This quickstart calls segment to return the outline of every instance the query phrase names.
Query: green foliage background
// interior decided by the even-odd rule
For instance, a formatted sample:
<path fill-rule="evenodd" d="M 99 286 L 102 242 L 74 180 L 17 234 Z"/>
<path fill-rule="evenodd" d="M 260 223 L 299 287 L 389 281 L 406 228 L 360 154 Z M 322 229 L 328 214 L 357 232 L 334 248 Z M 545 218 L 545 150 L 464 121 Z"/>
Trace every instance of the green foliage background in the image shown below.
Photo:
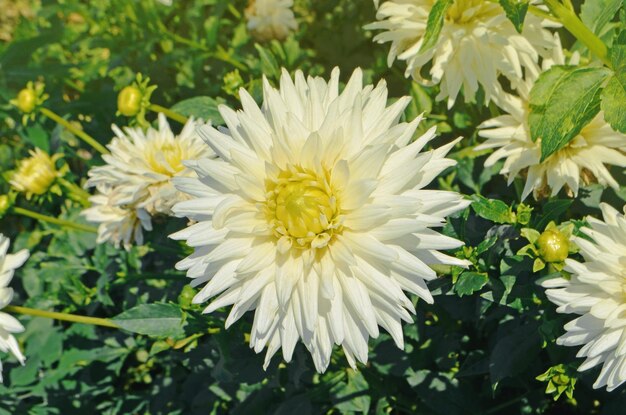
<path fill-rule="evenodd" d="M 251 328 L 251 313 L 224 332 L 225 310 L 204 317 L 191 302 L 194 293 L 185 276 L 172 267 L 189 249 L 165 236 L 185 226 L 185 221 L 158 217 L 146 245 L 127 252 L 95 243 L 95 235 L 62 229 L 8 214 L 0 222 L 0 231 L 13 239 L 13 249 L 30 248 L 32 256 L 14 278 L 15 305 L 110 318 L 116 316 L 127 331 L 56 322 L 40 318 L 20 317 L 27 331 L 18 337 L 28 359 L 24 367 L 3 355 L 5 382 L 0 388 L 0 414 L 340 414 L 618 414 L 626 405 L 626 387 L 611 393 L 590 388 L 599 370 L 576 375 L 576 350 L 554 344 L 568 318 L 557 313 L 536 282 L 556 271 L 552 266 L 534 273 L 535 258 L 532 250 L 518 251 L 529 243 L 521 229 L 531 228 L 541 232 L 551 221 L 572 223 L 575 233 L 586 214 L 597 215 L 600 200 L 619 208 L 626 202 L 626 188 L 616 191 L 594 185 L 584 188 L 577 199 L 529 200 L 520 208 L 520 181 L 509 187 L 498 173 L 501 163 L 484 170 L 485 153 L 475 152 L 477 124 L 499 113 L 494 106 L 483 108 L 459 103 L 450 111 L 432 99 L 437 90 L 419 86 L 404 78 L 401 65 L 386 66 L 387 45 L 375 45 L 362 26 L 374 20 L 372 0 L 296 0 L 295 12 L 300 20 L 300 31 L 282 43 L 255 44 L 246 31 L 243 0 L 175 0 L 172 8 L 152 0 L 42 1 L 32 19 L 23 19 L 14 32 L 12 42 L 0 43 L 0 161 L 4 179 L 34 145 L 52 153 L 63 153 L 75 183 L 83 184 L 89 167 L 101 164 L 100 157 L 67 131 L 42 117 L 24 127 L 17 112 L 8 103 L 29 80 L 45 80 L 49 100 L 45 105 L 69 119 L 79 120 L 85 130 L 105 145 L 112 136 L 110 124 L 125 125 L 129 120 L 116 116 L 116 94 L 140 72 L 158 86 L 151 101 L 221 123 L 215 107 L 220 102 L 238 109 L 237 89 L 244 86 L 259 100 L 262 74 L 275 84 L 281 67 L 327 77 L 334 66 L 341 68 L 344 81 L 356 66 L 364 68 L 367 82 L 388 81 L 391 98 L 410 94 L 414 99 L 405 116 L 410 119 L 425 111 L 428 115 L 419 132 L 437 124 L 441 135 L 433 146 L 464 136 L 452 156 L 460 162 L 441 177 L 437 186 L 471 195 L 475 204 L 451 219 L 444 232 L 467 242 L 457 255 L 475 263 L 468 271 L 450 270 L 430 284 L 436 304 L 417 303 L 416 323 L 405 326 L 406 350 L 399 351 L 386 333 L 370 343 L 370 364 L 351 371 L 338 349 L 326 374 L 316 374 L 309 353 L 299 344 L 292 362 L 285 365 L 277 355 L 266 372 L 262 368 L 263 357 L 249 349 L 245 339 Z M 20 206 L 80 222 L 80 205 L 63 196 L 52 195 L 36 202 L 19 199 Z M 565 385 L 577 377 L 573 398 L 554 398 L 536 377 L 561 363 Z M 598 30 L 608 40 L 618 26 L 609 19 Z M 587 5 L 586 20 L 604 10 Z M 581 49 L 563 32 L 564 44 Z M 9 191 L 7 180 L 0 180 L 1 193 Z M 625 183 L 622 171 L 613 171 L 618 182 Z M 148 317 L 157 321 L 152 325 L 136 321 Z"/>

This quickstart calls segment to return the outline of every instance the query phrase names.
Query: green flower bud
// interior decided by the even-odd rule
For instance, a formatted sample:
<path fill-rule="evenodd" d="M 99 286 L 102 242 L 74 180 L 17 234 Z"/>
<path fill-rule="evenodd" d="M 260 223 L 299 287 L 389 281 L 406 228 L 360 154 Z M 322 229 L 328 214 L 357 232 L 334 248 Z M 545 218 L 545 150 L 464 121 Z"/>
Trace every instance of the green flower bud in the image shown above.
<path fill-rule="evenodd" d="M 567 258 L 569 250 L 569 241 L 567 237 L 557 229 L 547 229 L 541 234 L 537 240 L 537 248 L 542 259 L 546 262 L 551 263 L 562 262 Z"/>
<path fill-rule="evenodd" d="M 9 196 L 7 195 L 0 195 L 0 217 L 2 217 L 8 210 L 11 206 L 11 200 Z"/>
<path fill-rule="evenodd" d="M 125 116 L 130 117 L 137 115 L 141 110 L 143 97 L 140 89 L 133 85 L 123 88 L 119 93 L 117 102 L 118 106 L 118 110 L 121 114 Z"/>
<path fill-rule="evenodd" d="M 16 104 L 17 108 L 22 112 L 26 114 L 29 114 L 34 111 L 37 105 L 38 100 L 36 91 L 30 88 L 24 88 L 19 92 L 17 97 Z"/>

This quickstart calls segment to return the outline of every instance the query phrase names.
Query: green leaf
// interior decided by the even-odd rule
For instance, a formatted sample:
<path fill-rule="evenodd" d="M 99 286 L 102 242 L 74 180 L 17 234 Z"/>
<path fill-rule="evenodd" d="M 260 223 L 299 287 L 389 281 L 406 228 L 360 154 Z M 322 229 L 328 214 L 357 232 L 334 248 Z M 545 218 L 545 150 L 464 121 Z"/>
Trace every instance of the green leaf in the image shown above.
<path fill-rule="evenodd" d="M 609 69 L 597 67 L 582 68 L 571 66 L 555 66 L 542 74 L 533 87 L 530 94 L 530 111 L 529 120 L 530 130 L 533 141 L 541 140 L 541 157 L 542 161 L 568 144 L 598 113 L 600 109 L 600 96 L 602 84 L 610 73 Z"/>
<path fill-rule="evenodd" d="M 610 124 L 612 128 L 626 134 L 626 30 L 623 30 L 618 37 L 610 50 L 610 57 L 614 72 L 602 93 L 602 98 L 601 107 L 603 111 L 606 122 Z"/>
<path fill-rule="evenodd" d="M 454 287 L 456 293 L 460 296 L 473 294 L 474 292 L 479 291 L 482 287 L 486 285 L 488 281 L 488 275 L 474 272 L 466 272 L 460 275 Z"/>
<path fill-rule="evenodd" d="M 259 53 L 261 61 L 261 69 L 262 73 L 271 78 L 276 79 L 280 79 L 280 69 L 277 61 L 275 57 L 271 51 L 258 44 L 255 44 L 255 47 Z"/>
<path fill-rule="evenodd" d="M 622 5 L 624 0 L 586 0 L 584 4 L 581 7 L 581 12 L 580 16 L 583 23 L 588 27 L 596 34 L 602 34 L 604 26 L 606 26 L 613 18 Z"/>
<path fill-rule="evenodd" d="M 218 108 L 221 102 L 207 96 L 198 96 L 181 101 L 174 105 L 171 109 L 172 110 L 186 116 L 193 116 L 194 118 L 201 119 L 206 121 L 210 120 L 213 125 L 220 125 L 225 124 L 220 114 Z"/>
<path fill-rule="evenodd" d="M 143 304 L 130 309 L 118 315 L 111 320 L 122 329 L 135 333 L 159 337 L 174 337 L 183 334 L 183 316 L 182 312 L 178 306 L 171 304 L 157 303 L 151 304 Z"/>
<path fill-rule="evenodd" d="M 446 12 L 448 8 L 452 5 L 454 0 L 436 0 L 428 16 L 426 30 L 422 44 L 420 48 L 419 53 L 426 51 L 434 46 L 438 39 L 443 26 Z"/>
<path fill-rule="evenodd" d="M 515 375 L 527 369 L 531 360 L 540 352 L 541 340 L 538 330 L 538 323 L 534 322 L 530 322 L 518 327 L 499 339 L 491 353 L 489 366 L 492 385 L 496 386 L 504 378 Z"/>
<path fill-rule="evenodd" d="M 514 221 L 513 216 L 508 206 L 503 202 L 499 200 L 488 199 L 482 196 L 476 195 L 472 196 L 473 201 L 472 207 L 478 216 L 496 223 L 513 223 Z"/>
<path fill-rule="evenodd" d="M 499 0 L 500 4 L 504 10 L 507 17 L 512 23 L 517 31 L 520 33 L 522 32 L 524 20 L 529 6 L 529 0 Z"/>
<path fill-rule="evenodd" d="M 559 221 L 560 216 L 568 210 L 574 201 L 570 199 L 557 199 L 555 200 L 551 200 L 544 205 L 542 211 L 543 215 L 540 221 L 536 224 L 535 228 L 539 230 L 543 230 L 550 222 L 555 221 Z"/>

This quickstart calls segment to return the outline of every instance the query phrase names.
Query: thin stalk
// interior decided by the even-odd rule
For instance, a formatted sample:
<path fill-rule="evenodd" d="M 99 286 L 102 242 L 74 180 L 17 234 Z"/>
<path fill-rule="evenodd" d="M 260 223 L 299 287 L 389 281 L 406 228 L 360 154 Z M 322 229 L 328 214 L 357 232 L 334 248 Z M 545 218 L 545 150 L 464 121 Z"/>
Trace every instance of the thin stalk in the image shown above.
<path fill-rule="evenodd" d="M 2 310 L 20 314 L 47 318 L 64 321 L 108 327 L 113 328 L 120 328 L 114 323 L 107 319 L 65 313 L 46 311 L 25 307 L 8 305 Z"/>
<path fill-rule="evenodd" d="M 528 11 L 533 14 L 544 19 L 550 20 L 554 22 L 560 23 L 560 20 L 544 10 L 536 6 L 530 5 L 529 6 Z"/>
<path fill-rule="evenodd" d="M 24 216 L 32 218 L 40 221 L 49 223 L 72 229 L 93 233 L 98 233 L 97 228 L 91 226 L 78 223 L 45 215 L 41 214 L 19 207 L 13 207 L 12 209 L 13 213 Z"/>
<path fill-rule="evenodd" d="M 40 110 L 43 115 L 51 119 L 61 125 L 74 134 L 90 145 L 96 150 L 102 154 L 108 154 L 109 152 L 106 148 L 90 136 L 83 131 L 77 128 L 69 122 L 47 108 L 43 107 Z"/>
<path fill-rule="evenodd" d="M 188 118 L 176 112 L 162 106 L 155 104 L 149 104 L 151 105 L 147 108 L 153 112 L 162 113 L 169 118 L 182 124 L 185 124 L 188 120 Z"/>
<path fill-rule="evenodd" d="M 611 63 L 607 56 L 607 48 L 600 38 L 599 38 L 588 28 L 584 24 L 577 16 L 576 14 L 556 0 L 545 0 L 544 2 L 548 7 L 553 15 L 558 18 L 565 28 L 580 41 L 585 44 L 592 53 L 602 60 L 603 63 L 610 68 L 612 67 Z"/>
<path fill-rule="evenodd" d="M 71 197 L 73 194 L 79 203 L 85 207 L 87 207 L 90 205 L 89 201 L 90 193 L 83 189 L 77 185 L 63 178 L 58 178 L 57 181 L 65 188 L 69 191 Z"/>

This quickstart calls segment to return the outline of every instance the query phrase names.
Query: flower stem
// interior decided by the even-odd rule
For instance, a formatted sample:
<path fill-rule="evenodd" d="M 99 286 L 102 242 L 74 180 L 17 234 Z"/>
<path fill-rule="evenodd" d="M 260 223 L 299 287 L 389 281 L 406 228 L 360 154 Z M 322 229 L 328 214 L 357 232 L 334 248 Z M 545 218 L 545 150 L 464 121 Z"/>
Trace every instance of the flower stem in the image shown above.
<path fill-rule="evenodd" d="M 90 204 L 88 199 L 91 195 L 86 191 L 77 185 L 63 178 L 58 178 L 57 181 L 69 192 L 69 196 L 74 200 L 78 202 L 84 207 L 88 207 Z"/>
<path fill-rule="evenodd" d="M 53 217 L 48 216 L 41 214 L 19 207 L 13 207 L 12 209 L 13 213 L 32 218 L 40 221 L 49 223 L 72 229 L 93 233 L 97 233 L 97 228 L 87 225 Z"/>
<path fill-rule="evenodd" d="M 102 154 L 108 154 L 109 152 L 105 147 L 83 131 L 77 128 L 69 122 L 52 111 L 44 107 L 43 106 L 40 110 L 43 115 L 51 119 L 61 125 L 84 141 L 91 146 L 96 150 Z"/>
<path fill-rule="evenodd" d="M 600 58 L 605 65 L 611 68 L 611 63 L 607 56 L 607 48 L 600 38 L 599 38 L 588 28 L 584 24 L 577 16 L 574 12 L 563 5 L 557 0 L 545 0 L 544 2 L 548 7 L 553 15 L 559 19 L 566 29 L 580 41 L 585 44 L 590 51 L 595 55 Z"/>
<path fill-rule="evenodd" d="M 57 320 L 94 325 L 113 328 L 120 328 L 114 323 L 107 319 L 65 313 L 46 311 L 25 307 L 8 305 L 2 310 L 5 311 L 31 316 L 49 318 Z"/>
<path fill-rule="evenodd" d="M 169 118 L 182 124 L 185 124 L 188 120 L 188 118 L 176 112 L 162 106 L 155 104 L 149 104 L 151 105 L 147 108 L 153 112 L 162 113 Z"/>

